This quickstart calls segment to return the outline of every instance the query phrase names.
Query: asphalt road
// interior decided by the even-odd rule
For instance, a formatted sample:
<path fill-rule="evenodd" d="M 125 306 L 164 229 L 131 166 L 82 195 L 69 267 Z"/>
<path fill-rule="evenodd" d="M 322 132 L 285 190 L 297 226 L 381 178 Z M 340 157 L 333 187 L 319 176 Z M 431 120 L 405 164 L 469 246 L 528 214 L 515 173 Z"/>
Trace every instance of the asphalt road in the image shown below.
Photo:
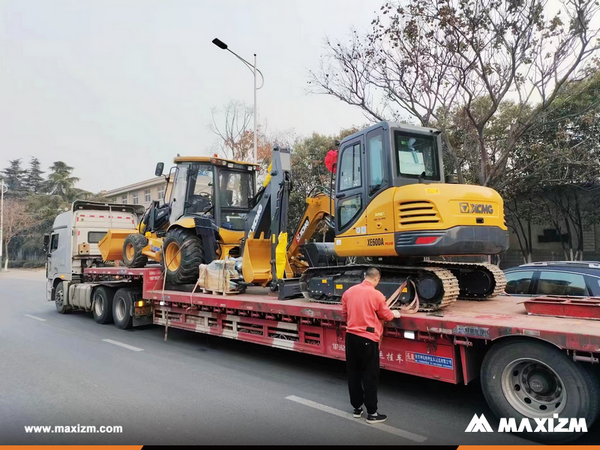
<path fill-rule="evenodd" d="M 382 371 L 379 393 L 379 411 L 390 416 L 385 424 L 372 426 L 351 417 L 343 362 L 174 329 L 169 330 L 168 341 L 164 341 L 164 327 L 151 326 L 124 331 L 113 326 L 96 324 L 89 313 L 57 314 L 53 303 L 45 301 L 44 271 L 12 271 L 0 274 L 0 444 L 199 444 L 345 444 L 528 444 L 532 442 L 505 433 L 464 433 L 474 413 L 484 413 L 495 429 L 498 423 L 487 406 L 477 383 L 468 386 L 454 385 L 386 371 Z M 123 433 L 25 433 L 25 425 L 73 426 L 77 425 L 122 426 Z M 577 443 L 600 443 L 597 426 Z"/>

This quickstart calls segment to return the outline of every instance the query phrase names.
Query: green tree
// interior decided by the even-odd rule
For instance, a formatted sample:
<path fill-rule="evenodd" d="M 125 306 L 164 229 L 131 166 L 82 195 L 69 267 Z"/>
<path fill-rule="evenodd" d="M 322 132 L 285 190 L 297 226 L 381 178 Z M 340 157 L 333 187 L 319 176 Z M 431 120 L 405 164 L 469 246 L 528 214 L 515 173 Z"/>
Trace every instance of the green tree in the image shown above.
<path fill-rule="evenodd" d="M 288 231 L 290 238 L 300 222 L 306 206 L 306 198 L 316 189 L 330 189 L 332 174 L 327 170 L 324 160 L 329 150 L 336 148 L 336 142 L 359 130 L 355 127 L 339 131 L 338 136 L 327 136 L 315 133 L 308 137 L 297 140 L 292 149 L 292 171 L 293 189 L 290 195 L 290 202 L 288 214 Z"/>
<path fill-rule="evenodd" d="M 581 79 L 572 81 L 563 87 L 553 104 L 521 139 L 508 163 L 508 170 L 505 178 L 499 185 L 507 207 L 507 222 L 515 225 L 515 230 L 523 243 L 521 247 L 525 258 L 531 259 L 531 235 L 524 232 L 531 223 L 541 223 L 550 224 L 560 237 L 565 259 L 581 259 L 583 255 L 583 237 L 585 229 L 600 220 L 600 198 L 597 194 L 599 189 L 600 157 L 600 72 L 592 66 Z"/>
<path fill-rule="evenodd" d="M 4 182 L 8 186 L 7 197 L 22 197 L 25 193 L 24 176 L 26 172 L 21 166 L 21 158 L 9 161 L 10 166 L 1 171 Z"/>
<path fill-rule="evenodd" d="M 46 184 L 46 191 L 51 195 L 57 195 L 62 198 L 71 201 L 76 193 L 74 190 L 74 186 L 80 179 L 71 175 L 74 168 L 61 161 L 56 161 L 50 168 Z"/>
<path fill-rule="evenodd" d="M 41 193 L 43 190 L 44 182 L 44 178 L 42 177 L 43 171 L 41 170 L 41 166 L 40 162 L 36 157 L 32 157 L 30 161 L 30 165 L 29 169 L 25 173 L 23 183 L 24 187 L 31 193 Z"/>

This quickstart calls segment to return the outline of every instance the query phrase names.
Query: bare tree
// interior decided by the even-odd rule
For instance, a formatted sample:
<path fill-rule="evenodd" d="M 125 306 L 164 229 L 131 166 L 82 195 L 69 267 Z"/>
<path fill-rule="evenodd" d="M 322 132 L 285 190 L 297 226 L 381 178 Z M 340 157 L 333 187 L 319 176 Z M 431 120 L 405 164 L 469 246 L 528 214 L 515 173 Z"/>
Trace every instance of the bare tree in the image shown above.
<path fill-rule="evenodd" d="M 242 161 L 247 160 L 252 155 L 253 145 L 253 139 L 248 139 L 248 132 L 253 136 L 253 131 L 249 130 L 249 126 L 252 119 L 253 113 L 252 108 L 245 105 L 245 103 L 237 101 L 232 101 L 221 109 L 212 108 L 212 123 L 209 127 L 211 131 L 217 135 L 220 139 L 219 146 L 219 151 L 223 157 Z M 222 115 L 222 119 L 217 117 Z"/>
<path fill-rule="evenodd" d="M 373 31 L 362 37 L 355 30 L 348 44 L 327 41 L 328 53 L 319 72 L 311 73 L 316 92 L 329 94 L 349 104 L 360 107 L 371 120 L 398 119 L 401 113 L 407 113 L 419 120 L 423 126 L 436 126 L 446 131 L 449 119 L 458 112 L 462 113 L 473 132 L 464 135 L 470 138 L 478 156 L 475 171 L 480 185 L 491 185 L 501 177 L 520 138 L 553 103 L 561 89 L 599 50 L 598 29 L 593 25 L 599 8 L 597 0 L 563 0 L 561 11 L 551 18 L 545 18 L 547 0 L 481 0 L 474 2 L 459 0 L 408 0 L 406 7 L 387 3 L 372 23 Z M 518 108 L 513 122 L 507 124 L 503 144 L 491 146 L 486 134 L 502 103 L 514 98 Z M 460 170 L 460 163 L 450 139 L 446 136 L 447 150 Z"/>
<path fill-rule="evenodd" d="M 4 201 L 4 216 L 3 229 L 4 243 L 0 243 L 0 245 L 5 245 L 5 270 L 8 266 L 9 255 L 8 250 L 9 246 L 14 237 L 21 235 L 35 224 L 35 220 L 32 214 L 27 209 L 26 202 L 22 200 L 8 198 Z"/>

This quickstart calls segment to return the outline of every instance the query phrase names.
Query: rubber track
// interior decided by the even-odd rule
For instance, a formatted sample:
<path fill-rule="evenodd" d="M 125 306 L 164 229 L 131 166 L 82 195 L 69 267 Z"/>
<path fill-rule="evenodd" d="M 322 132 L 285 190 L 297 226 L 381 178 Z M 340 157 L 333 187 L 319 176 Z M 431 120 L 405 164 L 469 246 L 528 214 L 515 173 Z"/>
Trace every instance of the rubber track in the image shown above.
<path fill-rule="evenodd" d="M 447 266 L 458 267 L 463 266 L 478 267 L 482 269 L 487 270 L 491 273 L 495 283 L 495 287 L 492 293 L 485 297 L 471 297 L 465 296 L 461 297 L 459 293 L 458 299 L 461 300 L 475 301 L 490 300 L 504 293 L 506 285 L 506 278 L 504 272 L 496 265 L 488 263 L 470 263 L 462 262 L 440 261 L 425 261 L 424 264 L 431 266 Z"/>
<path fill-rule="evenodd" d="M 369 267 L 378 267 L 388 269 L 398 268 L 404 271 L 416 271 L 414 272 L 425 271 L 432 273 L 442 282 L 442 286 L 444 291 L 444 295 L 441 302 L 433 303 L 420 303 L 419 308 L 419 312 L 428 312 L 438 310 L 446 307 L 454 303 L 458 299 L 459 291 L 459 285 L 458 280 L 449 270 L 438 267 L 395 266 L 373 265 L 369 265 Z M 335 303 L 341 303 L 338 301 L 329 301 L 314 299 L 309 296 L 308 292 L 303 292 L 304 297 L 313 302 L 330 304 Z M 350 270 L 357 270 L 362 266 L 358 265 L 357 266 L 340 266 L 320 269 L 336 269 L 337 272 L 344 267 Z M 314 276 L 321 276 L 315 269 Z"/>

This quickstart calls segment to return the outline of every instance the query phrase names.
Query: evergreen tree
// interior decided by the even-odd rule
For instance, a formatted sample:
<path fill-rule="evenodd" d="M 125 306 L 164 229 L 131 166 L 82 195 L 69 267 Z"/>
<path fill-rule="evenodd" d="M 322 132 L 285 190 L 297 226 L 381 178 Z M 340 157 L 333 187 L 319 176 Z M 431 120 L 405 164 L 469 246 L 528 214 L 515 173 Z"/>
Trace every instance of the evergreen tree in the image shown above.
<path fill-rule="evenodd" d="M 9 167 L 1 171 L 1 178 L 3 178 L 5 184 L 8 188 L 7 196 L 18 197 L 25 195 L 24 178 L 24 174 L 27 172 L 21 168 L 21 159 L 9 160 Z"/>
<path fill-rule="evenodd" d="M 79 181 L 79 178 L 71 176 L 71 174 L 74 168 L 61 161 L 55 161 L 51 167 L 46 184 L 46 189 L 49 194 L 59 196 L 64 199 L 68 199 L 72 196 L 75 183 Z"/>
<path fill-rule="evenodd" d="M 24 178 L 24 185 L 27 190 L 32 193 L 42 193 L 43 190 L 44 180 L 42 176 L 43 172 L 40 167 L 40 161 L 36 157 L 32 157 L 30 161 L 30 166 Z"/>

